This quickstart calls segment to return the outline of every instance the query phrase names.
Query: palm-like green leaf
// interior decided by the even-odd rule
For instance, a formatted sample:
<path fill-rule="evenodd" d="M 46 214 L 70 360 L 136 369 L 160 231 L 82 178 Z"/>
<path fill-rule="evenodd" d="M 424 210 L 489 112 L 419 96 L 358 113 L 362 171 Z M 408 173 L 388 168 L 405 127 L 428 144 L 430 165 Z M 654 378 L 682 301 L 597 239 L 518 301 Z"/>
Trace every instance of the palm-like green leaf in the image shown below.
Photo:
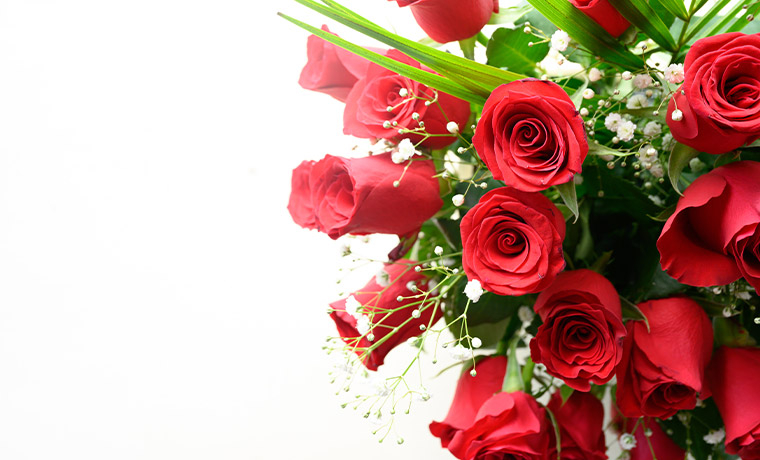
<path fill-rule="evenodd" d="M 630 22 L 645 33 L 654 41 L 663 48 L 672 52 L 676 50 L 676 43 L 665 24 L 651 7 L 645 0 L 610 0 L 610 3 Z M 662 2 L 663 6 L 667 6 L 666 2 Z"/>

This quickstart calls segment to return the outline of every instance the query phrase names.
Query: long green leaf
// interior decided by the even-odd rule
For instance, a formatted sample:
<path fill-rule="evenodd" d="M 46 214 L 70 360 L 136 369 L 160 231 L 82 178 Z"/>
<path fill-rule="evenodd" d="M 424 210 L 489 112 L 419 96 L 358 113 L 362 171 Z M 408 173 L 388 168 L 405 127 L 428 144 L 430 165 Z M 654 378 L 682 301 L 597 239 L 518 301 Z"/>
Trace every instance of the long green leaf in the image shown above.
<path fill-rule="evenodd" d="M 729 28 L 732 28 L 742 21 L 745 23 L 739 28 L 743 28 L 748 22 L 744 13 L 741 18 L 736 19 L 736 16 L 743 11 L 743 2 L 739 2 L 739 4 L 727 13 L 721 21 L 708 32 L 705 34 L 700 34 L 700 36 L 711 36 L 719 34 L 724 28 L 730 24 Z M 754 7 L 758 7 L 757 3 Z"/>
<path fill-rule="evenodd" d="M 332 0 L 325 1 L 330 5 L 324 5 L 313 0 L 295 0 L 295 1 L 345 25 L 402 52 L 410 57 L 440 73 L 445 71 L 477 82 L 484 86 L 492 89 L 504 83 L 525 78 L 525 75 L 507 71 L 459 57 L 421 44 L 392 33 L 353 12 Z"/>
<path fill-rule="evenodd" d="M 660 3 L 672 14 L 681 19 L 685 21 L 687 20 L 689 16 L 684 3 L 682 0 L 660 0 Z"/>
<path fill-rule="evenodd" d="M 670 154 L 668 166 L 668 175 L 671 183 L 676 192 L 680 195 L 683 195 L 678 184 L 681 174 L 686 165 L 688 165 L 691 159 L 696 158 L 699 152 L 693 148 L 683 144 L 677 143 Z"/>
<path fill-rule="evenodd" d="M 577 42 L 604 60 L 630 70 L 636 70 L 644 66 L 644 62 L 642 58 L 633 54 L 617 41 L 605 30 L 566 0 L 528 0 L 534 8 L 555 25 L 566 32 Z"/>
<path fill-rule="evenodd" d="M 610 0 L 610 3 L 630 22 L 649 36 L 653 40 L 663 48 L 672 52 L 676 50 L 676 43 L 666 26 L 657 14 L 645 0 Z M 666 2 L 662 2 L 664 6 Z"/>
<path fill-rule="evenodd" d="M 684 41 L 684 43 L 687 43 L 709 23 L 731 0 L 721 0 L 713 6 L 708 12 L 707 14 L 700 18 L 700 19 L 688 32 Z"/>
<path fill-rule="evenodd" d="M 738 32 L 750 23 L 747 19 L 748 15 L 756 16 L 760 11 L 760 3 L 757 2 L 752 5 L 743 13 L 741 17 L 736 19 L 732 25 L 726 30 L 726 33 L 734 32 Z"/>
<path fill-rule="evenodd" d="M 330 33 L 317 28 L 284 14 L 277 13 L 282 17 L 315 35 L 323 39 L 401 75 L 443 92 L 467 101 L 483 105 L 486 99 L 482 95 L 476 94 L 456 83 L 442 76 L 413 67 L 361 47 Z"/>
<path fill-rule="evenodd" d="M 532 37 L 519 29 L 499 28 L 492 35 L 487 47 L 486 54 L 490 65 L 501 67 L 507 67 L 512 70 L 522 73 L 530 73 L 535 71 L 536 67 L 536 63 L 545 58 L 549 51 L 549 43 L 532 44 Z"/>

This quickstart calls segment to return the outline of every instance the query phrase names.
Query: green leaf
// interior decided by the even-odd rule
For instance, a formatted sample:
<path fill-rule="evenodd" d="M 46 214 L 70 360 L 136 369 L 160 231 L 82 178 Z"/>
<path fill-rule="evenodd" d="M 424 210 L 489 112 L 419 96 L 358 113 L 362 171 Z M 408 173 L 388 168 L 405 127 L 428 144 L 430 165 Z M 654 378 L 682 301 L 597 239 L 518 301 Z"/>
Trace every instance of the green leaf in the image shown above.
<path fill-rule="evenodd" d="M 515 315 L 520 306 L 525 305 L 532 305 L 532 301 L 523 296 L 501 296 L 488 292 L 484 292 L 479 301 L 475 303 L 471 302 L 467 310 L 468 327 L 486 323 L 494 323 Z M 462 279 L 451 288 L 449 292 L 455 294 L 454 304 L 454 308 L 447 311 L 451 312 L 452 320 L 463 313 L 468 299 L 463 293 L 464 288 L 466 284 L 467 279 Z M 458 324 L 452 327 L 458 329 Z"/>
<path fill-rule="evenodd" d="M 510 71 L 527 74 L 534 73 L 536 68 L 536 63 L 542 60 L 549 53 L 549 46 L 548 42 L 530 46 L 528 45 L 536 39 L 532 35 L 526 34 L 520 29 L 498 28 L 492 35 L 487 47 L 486 54 L 488 60 L 488 64 L 497 67 L 506 68 Z"/>
<path fill-rule="evenodd" d="M 665 25 L 670 28 L 675 21 L 676 16 L 669 11 L 663 4 L 663 0 L 649 0 L 649 3 L 652 8 L 658 15 Z"/>
<path fill-rule="evenodd" d="M 555 25 L 566 32 L 577 42 L 606 61 L 630 70 L 636 70 L 645 66 L 642 58 L 633 54 L 628 50 L 605 30 L 566 0 L 528 0 L 533 6 L 537 10 Z"/>
<path fill-rule="evenodd" d="M 668 176 L 673 187 L 679 195 L 682 195 L 678 185 L 681 173 L 691 160 L 697 156 L 699 152 L 693 148 L 683 144 L 677 143 L 671 152 L 668 164 Z"/>
<path fill-rule="evenodd" d="M 648 36 L 663 48 L 674 53 L 677 47 L 675 41 L 667 27 L 648 3 L 644 0 L 610 0 L 610 2 L 624 17 Z"/>
<path fill-rule="evenodd" d="M 514 23 L 525 15 L 534 10 L 530 4 L 526 4 L 521 6 L 504 7 L 500 7 L 499 13 L 493 13 L 487 24 L 493 25 L 500 24 Z"/>
<path fill-rule="evenodd" d="M 750 6 L 747 10 L 742 13 L 742 17 L 736 19 L 728 28 L 725 32 L 727 33 L 740 31 L 750 23 L 747 19 L 748 15 L 756 16 L 760 10 L 760 3 L 756 2 Z"/>
<path fill-rule="evenodd" d="M 401 75 L 461 99 L 478 104 L 483 104 L 486 96 L 477 94 L 446 78 L 408 65 L 358 46 L 330 33 L 309 25 L 279 12 L 280 16 L 319 37 Z"/>
<path fill-rule="evenodd" d="M 675 211 L 677 205 L 675 204 L 663 210 L 659 213 L 655 215 L 648 215 L 653 220 L 659 222 L 665 222 Z"/>
<path fill-rule="evenodd" d="M 573 388 L 567 385 L 563 385 L 560 389 L 560 393 L 562 402 L 562 405 L 564 405 L 572 394 L 573 394 L 574 390 Z"/>
<path fill-rule="evenodd" d="M 624 297 L 620 297 L 621 302 L 622 314 L 623 319 L 636 320 L 640 320 L 645 322 L 648 332 L 651 332 L 650 327 L 648 320 L 641 310 L 637 306 Z"/>
<path fill-rule="evenodd" d="M 665 8 L 669 12 L 673 15 L 684 21 L 688 20 L 689 16 L 684 3 L 682 0 L 657 0 L 657 2 Z"/>
<path fill-rule="evenodd" d="M 511 393 L 524 390 L 524 385 L 521 376 L 521 371 L 516 351 L 519 337 L 514 337 L 510 342 L 507 367 L 502 387 L 502 391 Z"/>
<path fill-rule="evenodd" d="M 565 204 L 570 210 L 575 217 L 576 222 L 579 216 L 579 210 L 577 196 L 574 181 L 572 180 L 566 183 L 556 186 L 559 192 L 560 196 Z"/>
<path fill-rule="evenodd" d="M 756 14 L 760 8 L 760 3 L 756 3 L 744 11 L 743 6 L 745 6 L 744 2 L 739 2 L 736 6 L 727 13 L 725 15 L 722 20 L 705 34 L 700 34 L 700 36 L 711 36 L 719 34 L 722 30 L 728 26 L 728 29 L 724 32 L 737 32 L 750 23 L 746 19 L 747 14 Z M 741 17 L 736 18 L 741 12 Z"/>
<path fill-rule="evenodd" d="M 705 28 L 709 22 L 727 5 L 732 1 L 730 0 L 720 0 L 709 10 L 707 14 L 700 18 L 700 20 L 691 27 L 686 34 L 685 43 L 687 43 L 698 33 Z"/>
<path fill-rule="evenodd" d="M 625 157 L 630 156 L 630 153 L 626 153 L 603 145 L 594 143 L 593 142 L 589 144 L 589 154 L 601 156 L 611 155 L 621 157 Z"/>
<path fill-rule="evenodd" d="M 577 110 L 579 110 L 584 100 L 583 93 L 588 87 L 590 83 L 588 79 L 584 79 L 582 85 L 574 92 L 570 98 Z"/>
<path fill-rule="evenodd" d="M 741 159 L 741 154 L 737 151 L 733 151 L 726 153 L 722 154 L 717 157 L 713 166 L 715 168 L 719 167 L 723 165 L 738 161 Z"/>
<path fill-rule="evenodd" d="M 652 119 L 657 121 L 662 124 L 666 124 L 665 111 L 657 111 L 657 115 L 655 115 L 655 107 L 650 107 L 648 108 L 624 109 L 619 111 L 619 113 L 624 114 L 629 114 L 638 117 L 642 117 Z"/>

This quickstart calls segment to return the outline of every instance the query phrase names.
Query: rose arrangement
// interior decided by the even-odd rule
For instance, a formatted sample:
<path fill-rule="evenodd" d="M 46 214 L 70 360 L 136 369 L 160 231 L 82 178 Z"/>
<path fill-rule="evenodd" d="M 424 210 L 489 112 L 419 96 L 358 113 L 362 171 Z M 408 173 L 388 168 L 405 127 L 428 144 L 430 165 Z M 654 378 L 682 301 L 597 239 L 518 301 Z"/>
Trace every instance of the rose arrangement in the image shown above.
<path fill-rule="evenodd" d="M 368 284 L 328 305 L 337 333 L 325 348 L 341 357 L 339 377 L 347 392 L 355 380 L 385 374 L 386 358 L 408 343 L 417 353 L 399 375 L 382 377 L 376 391 L 344 403 L 379 421 L 383 440 L 389 435 L 397 408 L 430 398 L 423 381 L 414 387 L 410 370 L 438 363 L 438 353 L 445 348 L 462 371 L 447 415 L 428 429 L 458 459 L 603 459 L 613 457 L 644 459 L 760 459 L 760 297 L 760 110 L 760 29 L 753 20 L 760 3 L 693 0 L 530 0 L 526 3 L 485 0 L 396 0 L 395 6 L 407 8 L 435 46 L 396 35 L 334 1 L 297 0 L 304 5 L 387 45 L 388 49 L 366 48 L 289 16 L 282 17 L 312 32 L 307 42 L 307 61 L 299 81 L 303 88 L 326 93 L 344 104 L 343 133 L 373 142 L 371 155 L 315 158 L 294 166 L 288 210 L 296 224 L 341 240 L 347 257 L 357 236 L 392 234 L 399 239 Z"/>

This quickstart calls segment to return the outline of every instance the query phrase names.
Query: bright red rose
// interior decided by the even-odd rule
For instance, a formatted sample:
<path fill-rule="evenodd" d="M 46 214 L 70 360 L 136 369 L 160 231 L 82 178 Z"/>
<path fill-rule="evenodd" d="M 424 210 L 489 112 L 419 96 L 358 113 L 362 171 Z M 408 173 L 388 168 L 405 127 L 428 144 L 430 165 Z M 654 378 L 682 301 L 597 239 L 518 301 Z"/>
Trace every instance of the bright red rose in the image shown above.
<path fill-rule="evenodd" d="M 477 279 L 485 290 L 502 295 L 519 295 L 538 292 L 549 286 L 564 267 L 564 261 L 562 244 L 565 234 L 565 222 L 561 213 L 551 201 L 540 193 L 525 192 L 509 187 L 502 187 L 490 191 L 480 198 L 479 203 L 466 213 L 460 224 L 463 248 L 463 268 L 469 280 Z"/>
<path fill-rule="evenodd" d="M 489 20 L 492 13 L 498 13 L 499 9 L 498 0 L 396 0 L 400 7 L 410 6 L 413 14 L 420 27 L 434 40 L 440 43 L 463 40 L 475 36 Z"/>
<path fill-rule="evenodd" d="M 560 431 L 561 459 L 566 460 L 607 460 L 605 440 L 603 429 L 604 415 L 604 408 L 600 400 L 591 394 L 577 391 L 573 392 L 563 405 L 560 392 L 556 391 L 552 396 L 547 407 L 553 414 Z M 557 459 L 556 439 L 553 438 L 549 445 L 550 449 L 548 459 Z"/>
<path fill-rule="evenodd" d="M 644 302 L 637 306 L 648 320 L 650 333 L 644 321 L 630 321 L 626 324 L 629 335 L 624 340 L 623 356 L 617 371 L 617 404 L 624 416 L 636 418 L 643 416 L 667 418 L 673 415 L 679 410 L 690 410 L 696 406 L 697 394 L 704 398 L 709 396 L 704 374 L 712 352 L 713 334 L 711 323 L 706 314 L 697 303 L 687 297 L 675 297 Z"/>
<path fill-rule="evenodd" d="M 312 34 L 307 40 L 307 63 L 302 70 L 299 80 L 299 85 L 305 89 L 324 93 L 344 102 L 355 83 L 366 73 L 369 63 L 366 59 L 347 51 Z M 329 31 L 326 25 L 322 25 L 322 30 Z"/>
<path fill-rule="evenodd" d="M 757 184 L 760 176 L 760 162 L 741 161 L 722 166 L 696 179 L 685 191 L 679 201 L 675 212 L 667 221 L 657 242 L 662 267 L 674 278 L 683 283 L 695 286 L 708 286 L 729 284 L 742 276 L 756 289 L 760 289 L 760 209 L 757 205 L 760 200 L 760 189 Z"/>
<path fill-rule="evenodd" d="M 614 376 L 616 365 L 620 362 L 622 355 L 622 342 L 627 332 L 623 323 L 619 297 L 613 285 L 604 277 L 590 270 L 581 269 L 560 273 L 552 284 L 538 296 L 534 308 L 543 321 L 536 336 L 530 343 L 531 356 L 534 362 L 545 364 L 548 373 L 562 379 L 568 386 L 581 391 L 589 391 L 591 381 L 597 384 L 606 383 Z"/>
<path fill-rule="evenodd" d="M 472 425 L 481 406 L 496 393 L 500 392 L 506 371 L 507 360 L 505 356 L 492 356 L 477 362 L 475 367 L 477 374 L 474 378 L 470 374 L 472 368 L 468 368 L 461 376 L 458 382 L 453 401 L 446 417 L 442 422 L 432 422 L 429 427 L 432 434 L 440 439 L 442 447 L 446 448 L 457 431 L 466 429 Z"/>
<path fill-rule="evenodd" d="M 329 155 L 312 165 L 308 182 L 304 178 L 304 170 L 310 166 L 303 163 L 294 171 L 291 195 L 288 207 L 295 222 L 307 228 L 315 228 L 335 239 L 347 233 L 356 234 L 382 233 L 404 235 L 419 229 L 423 222 L 436 213 L 442 205 L 433 162 L 428 160 L 413 160 L 404 173 L 406 165 L 393 163 L 390 153 L 360 158 L 343 158 Z M 313 220 L 308 214 L 310 209 L 314 211 Z M 394 187 L 394 181 L 399 181 L 398 187 Z"/>
<path fill-rule="evenodd" d="M 569 0 L 573 5 L 603 28 L 611 35 L 616 38 L 623 34 L 631 25 L 607 0 Z"/>
<path fill-rule="evenodd" d="M 361 138 L 375 138 L 386 139 L 396 142 L 406 138 L 416 143 L 423 139 L 423 135 L 411 133 L 399 134 L 399 129 L 416 129 L 422 121 L 427 133 L 441 135 L 426 138 L 420 145 L 435 149 L 445 147 L 456 140 L 456 136 L 449 133 L 446 126 L 448 122 L 454 121 L 461 127 L 465 127 L 470 115 L 470 107 L 469 103 L 416 82 L 375 64 L 370 64 L 365 76 L 356 83 L 347 98 L 344 113 L 344 133 Z M 386 56 L 417 68 L 422 68 L 419 63 L 396 50 L 389 50 Z M 437 103 L 426 105 L 425 102 L 435 99 L 437 93 Z M 402 89 L 406 90 L 406 97 L 399 94 Z M 414 113 L 419 115 L 419 122 L 413 118 Z"/>
<path fill-rule="evenodd" d="M 657 460 L 684 460 L 686 452 L 681 448 L 671 439 L 667 435 L 660 427 L 656 420 L 651 418 L 635 419 L 625 419 L 618 414 L 614 414 L 613 418 L 617 420 L 616 425 L 621 433 L 631 433 L 635 425 L 636 430 L 633 434 L 636 441 L 636 446 L 629 451 L 630 455 L 630 460 L 653 460 L 652 453 L 653 450 Z M 648 440 L 645 434 L 646 429 L 651 430 L 651 435 Z M 649 446 L 651 442 L 651 451 Z"/>
<path fill-rule="evenodd" d="M 709 367 L 709 378 L 714 399 L 724 422 L 726 429 L 726 453 L 738 455 L 745 460 L 760 460 L 760 392 L 757 387 L 760 380 L 760 348 L 736 348 L 720 347 L 715 354 Z"/>
<path fill-rule="evenodd" d="M 388 286 L 382 286 L 377 283 L 377 276 L 369 281 L 367 285 L 347 298 L 332 303 L 330 316 L 334 321 L 340 335 L 344 342 L 351 346 L 367 368 L 374 371 L 382 364 L 389 351 L 411 338 L 423 333 L 419 326 L 428 327 L 436 322 L 442 315 L 439 309 L 432 303 L 420 305 L 419 298 L 411 298 L 398 302 L 397 296 L 410 297 L 416 294 L 407 287 L 412 283 L 422 289 L 426 289 L 427 277 L 414 271 L 414 262 L 402 259 L 394 263 L 385 265 L 384 270 L 388 275 Z M 415 309 L 420 311 L 420 318 L 413 318 L 412 313 Z M 398 328 L 397 332 L 391 334 L 394 328 Z M 357 304 L 362 305 L 356 309 Z"/>
<path fill-rule="evenodd" d="M 553 82 L 531 79 L 526 79 L 501 85 L 493 91 L 487 100 L 473 138 L 473 144 L 478 154 L 496 179 L 504 181 L 508 185 L 523 191 L 540 191 L 572 180 L 575 174 L 581 172 L 581 166 L 588 152 L 588 145 L 583 121 L 570 98 L 562 88 Z"/>
<path fill-rule="evenodd" d="M 486 460 L 500 458 L 518 458 L 526 460 L 546 459 L 552 427 L 545 410 L 537 403 L 533 397 L 522 392 L 500 392 L 492 396 L 481 405 L 473 421 L 466 429 L 456 431 L 447 448 L 460 460 Z"/>
<path fill-rule="evenodd" d="M 696 41 L 687 54 L 684 65 L 685 81 L 668 104 L 667 123 L 674 138 L 678 141 L 705 153 L 720 154 L 731 151 L 760 137 L 760 34 L 748 35 L 737 32 L 707 37 Z M 674 121 L 671 116 L 676 107 L 684 114 L 680 121 Z"/>

